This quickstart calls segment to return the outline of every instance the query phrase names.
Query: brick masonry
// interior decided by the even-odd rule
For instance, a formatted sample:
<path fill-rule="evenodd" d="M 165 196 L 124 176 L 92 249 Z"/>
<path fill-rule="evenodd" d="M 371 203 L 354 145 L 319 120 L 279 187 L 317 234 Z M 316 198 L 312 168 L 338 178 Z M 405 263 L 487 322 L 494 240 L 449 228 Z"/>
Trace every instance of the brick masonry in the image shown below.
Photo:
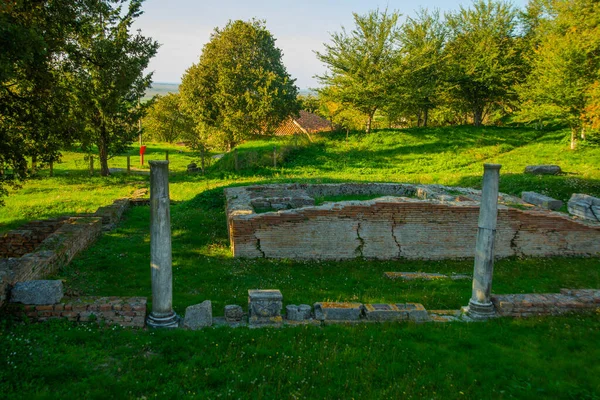
<path fill-rule="evenodd" d="M 372 184 L 351 184 L 341 194 L 362 194 L 366 191 L 388 194 L 394 191 L 420 197 L 386 197 L 365 201 L 348 201 L 256 214 L 251 203 L 261 196 L 260 187 L 226 188 L 229 235 L 233 256 L 255 258 L 328 259 L 347 259 L 357 257 L 376 259 L 449 259 L 470 258 L 474 256 L 479 210 L 480 192 L 472 189 L 446 188 L 435 185 L 426 186 Z M 522 200 L 500 193 L 495 252 L 497 257 L 519 256 L 600 255 L 600 225 L 576 219 L 564 214 L 525 206 Z M 304 191 L 309 195 L 336 195 L 341 185 L 287 185 L 267 185 L 262 200 L 285 198 L 290 189 Z M 514 208 L 515 203 L 525 209 Z"/>
<path fill-rule="evenodd" d="M 496 309 L 497 314 L 501 316 L 520 317 L 555 315 L 572 312 L 577 312 L 592 311 L 600 309 L 600 290 L 596 289 L 562 289 L 560 293 L 542 294 L 514 294 L 498 295 L 492 296 L 492 301 Z"/>
<path fill-rule="evenodd" d="M 72 217 L 68 216 L 40 221 L 32 221 L 16 230 L 4 234 L 0 239 L 0 307 L 6 300 L 9 288 L 17 282 L 39 279 L 56 272 L 61 267 L 68 264 L 76 254 L 89 246 L 100 236 L 102 231 L 113 229 L 131 204 L 142 201 L 141 197 L 147 194 L 148 189 L 139 189 L 134 192 L 131 198 L 117 199 L 110 205 L 101 207 L 94 213 L 77 215 Z"/>
<path fill-rule="evenodd" d="M 25 317 L 32 321 L 40 322 L 50 319 L 65 319 L 75 322 L 103 321 L 108 324 L 117 324 L 126 327 L 143 328 L 145 324 L 147 301 L 146 297 L 81 297 L 74 299 L 66 299 L 60 303 L 48 305 L 23 305 L 11 303 L 5 308 L 8 314 L 20 318 Z"/>

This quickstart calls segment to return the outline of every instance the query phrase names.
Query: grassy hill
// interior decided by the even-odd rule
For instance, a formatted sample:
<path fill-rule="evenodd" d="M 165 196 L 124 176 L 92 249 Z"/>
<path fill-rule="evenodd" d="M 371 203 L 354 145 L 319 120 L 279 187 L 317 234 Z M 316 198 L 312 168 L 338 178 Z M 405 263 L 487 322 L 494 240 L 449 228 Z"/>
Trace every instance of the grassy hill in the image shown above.
<path fill-rule="evenodd" d="M 0 322 L 0 357 L 6 365 L 0 369 L 0 390 L 8 397 L 67 397 L 76 392 L 82 397 L 283 398 L 561 398 L 594 399 L 600 392 L 600 348 L 600 314 L 521 320 L 504 319 L 472 324 L 389 324 L 249 330 L 245 329 L 212 328 L 197 332 L 134 331 L 94 326 L 73 326 L 63 322 L 35 325 Z M 290 260 L 233 259 L 229 250 L 222 190 L 225 186 L 274 182 L 315 182 L 370 181 L 429 183 L 480 187 L 483 162 L 502 163 L 500 190 L 518 196 L 522 190 L 535 190 L 566 201 L 574 191 L 600 196 L 600 148 L 586 147 L 568 151 L 567 131 L 542 132 L 528 129 L 459 127 L 377 131 L 371 134 L 328 134 L 313 140 L 284 138 L 246 142 L 238 148 L 238 172 L 231 152 L 211 165 L 206 176 L 186 174 L 186 164 L 199 160 L 198 154 L 176 145 L 149 144 L 146 159 L 164 159 L 167 149 L 171 163 L 170 197 L 181 202 L 171 207 L 173 241 L 174 309 L 182 315 L 188 306 L 211 299 L 214 315 L 222 315 L 225 304 L 246 305 L 248 288 L 280 288 L 286 304 L 311 304 L 316 301 L 419 302 L 429 309 L 455 309 L 467 304 L 471 293 L 471 281 L 394 281 L 383 278 L 383 271 L 407 271 L 472 273 L 473 261 L 378 261 L 359 259 L 341 262 L 302 262 Z M 149 249 L 149 208 L 137 206 L 127 212 L 121 224 L 58 273 L 68 291 L 85 295 L 150 296 Z M 0 213 L 5 230 L 28 220 L 75 212 L 88 212 L 148 185 L 148 176 L 116 174 L 110 177 L 88 176 L 83 154 L 72 148 L 54 169 L 55 177 L 48 177 L 46 171 L 19 190 L 12 191 Z M 600 288 L 600 263 L 598 258 L 508 258 L 495 263 L 494 293 L 556 292 L 562 288 Z M 559 164 L 566 173 L 558 176 L 531 176 L 521 173 L 527 164 Z M 110 159 L 110 167 L 125 167 L 124 154 Z M 272 165 L 273 145 L 279 150 L 278 167 Z M 132 148 L 132 164 L 142 168 Z"/>

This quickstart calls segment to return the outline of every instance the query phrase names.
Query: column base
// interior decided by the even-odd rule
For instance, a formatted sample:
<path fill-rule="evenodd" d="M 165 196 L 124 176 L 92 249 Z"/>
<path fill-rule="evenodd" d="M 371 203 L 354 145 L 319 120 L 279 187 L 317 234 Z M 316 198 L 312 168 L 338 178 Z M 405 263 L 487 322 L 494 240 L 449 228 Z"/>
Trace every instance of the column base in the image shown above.
<path fill-rule="evenodd" d="M 471 300 L 470 300 L 468 306 L 463 308 L 468 317 L 472 318 L 474 320 L 483 320 L 492 318 L 496 317 L 496 313 L 494 305 L 490 302 L 486 304 L 484 304 Z"/>
<path fill-rule="evenodd" d="M 147 326 L 151 328 L 179 328 L 181 319 L 175 312 L 173 312 L 165 315 L 163 314 L 158 314 L 150 313 L 147 318 L 146 321 Z"/>

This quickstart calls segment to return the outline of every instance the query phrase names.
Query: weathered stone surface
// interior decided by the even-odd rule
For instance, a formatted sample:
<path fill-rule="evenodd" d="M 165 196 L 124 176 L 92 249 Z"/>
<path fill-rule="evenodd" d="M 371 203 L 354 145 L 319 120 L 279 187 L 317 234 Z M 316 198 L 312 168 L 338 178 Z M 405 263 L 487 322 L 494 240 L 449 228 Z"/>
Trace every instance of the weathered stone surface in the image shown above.
<path fill-rule="evenodd" d="M 473 257 L 478 228 L 478 217 L 481 192 L 474 189 L 444 187 L 440 185 L 430 185 L 426 188 L 427 200 L 404 197 L 380 197 L 375 200 L 330 202 L 319 205 L 259 214 L 254 211 L 253 204 L 272 211 L 271 204 L 266 199 L 285 199 L 280 192 L 288 190 L 306 191 L 310 196 L 325 196 L 347 194 L 396 194 L 417 192 L 415 185 L 383 184 L 339 184 L 323 185 L 289 184 L 228 188 L 226 192 L 228 225 L 232 251 L 235 257 L 339 260 L 359 257 L 382 259 L 456 259 Z M 521 199 L 499 193 L 498 224 L 495 242 L 495 257 L 525 256 L 586 255 L 600 252 L 600 229 L 562 214 L 532 208 L 520 209 L 509 206 L 514 204 L 529 205 Z M 462 201 L 440 201 L 444 194 L 454 196 Z"/>
<path fill-rule="evenodd" d="M 199 304 L 190 306 L 186 308 L 186 310 L 183 324 L 185 328 L 195 330 L 211 326 L 212 324 L 212 305 L 210 300 L 207 300 Z"/>
<path fill-rule="evenodd" d="M 13 303 L 19 303 L 37 305 L 45 305 L 59 303 L 63 296 L 63 285 L 61 280 L 35 280 L 33 281 L 19 282 L 15 284 L 11 291 L 10 301 Z"/>
<path fill-rule="evenodd" d="M 302 321 L 307 320 L 311 318 L 311 305 L 302 304 L 300 305 L 290 305 L 286 306 L 286 319 L 292 321 Z"/>
<path fill-rule="evenodd" d="M 556 175 L 562 173 L 560 166 L 556 165 L 531 165 L 526 167 L 524 172 L 528 174 L 541 175 Z"/>
<path fill-rule="evenodd" d="M 408 319 L 416 323 L 428 322 L 431 320 L 429 315 L 423 305 L 418 303 L 406 303 L 404 304 L 395 304 L 398 309 L 402 311 L 406 311 L 408 315 Z"/>
<path fill-rule="evenodd" d="M 563 201 L 559 200 L 534 192 L 522 192 L 522 199 L 527 202 L 534 205 L 544 208 L 552 210 L 559 210 L 563 205 Z"/>
<path fill-rule="evenodd" d="M 583 194 L 573 194 L 567 204 L 569 213 L 587 220 L 595 221 L 596 222 L 600 222 L 600 199 L 589 195 Z"/>
<path fill-rule="evenodd" d="M 600 290 L 596 289 L 579 289 L 575 290 L 565 289 L 561 289 L 561 293 L 531 294 L 508 294 L 492 296 L 492 301 L 499 316 L 524 317 L 546 315 L 555 315 L 572 312 L 589 312 L 600 308 Z"/>
<path fill-rule="evenodd" d="M 449 277 L 443 274 L 435 273 L 411 272 L 385 272 L 384 274 L 387 278 L 392 279 L 414 280 L 418 279 L 423 280 L 429 280 L 448 279 Z"/>
<path fill-rule="evenodd" d="M 281 314 L 283 297 L 280 291 L 275 289 L 270 289 L 266 290 L 248 290 L 249 316 L 249 320 L 250 324 L 261 324 L 280 323 L 282 320 Z"/>
<path fill-rule="evenodd" d="M 242 307 L 238 305 L 226 305 L 224 310 L 225 320 L 230 323 L 235 322 L 239 322 L 243 320 L 244 314 Z"/>
<path fill-rule="evenodd" d="M 365 304 L 364 306 L 365 316 L 367 320 L 372 321 L 378 321 L 382 322 L 387 321 L 400 321 L 408 319 L 408 311 L 405 309 L 400 309 L 394 304 Z"/>
<path fill-rule="evenodd" d="M 338 321 L 355 321 L 360 319 L 362 311 L 363 305 L 360 303 L 336 302 L 318 302 L 314 304 L 315 315 L 315 319 L 323 321 L 333 320 Z"/>

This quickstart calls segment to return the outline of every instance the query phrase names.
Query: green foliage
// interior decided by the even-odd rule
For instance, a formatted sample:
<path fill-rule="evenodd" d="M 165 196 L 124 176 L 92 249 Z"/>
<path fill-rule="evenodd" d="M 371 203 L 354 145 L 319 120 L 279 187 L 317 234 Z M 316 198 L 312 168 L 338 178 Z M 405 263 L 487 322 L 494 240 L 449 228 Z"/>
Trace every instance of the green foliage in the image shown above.
<path fill-rule="evenodd" d="M 500 107 L 505 110 L 509 110 L 514 99 L 513 88 L 518 82 L 521 75 L 522 62 L 517 39 L 517 12 L 509 3 L 492 0 L 477 0 L 470 9 L 461 7 L 457 12 L 446 14 L 446 20 L 451 34 L 445 48 L 445 53 L 448 59 L 447 96 L 456 109 L 462 109 L 472 115 L 475 127 L 481 125 L 486 115 L 492 107 Z"/>
<path fill-rule="evenodd" d="M 520 120 L 540 123 L 557 118 L 572 128 L 572 149 L 578 132 L 585 126 L 598 127 L 596 122 L 599 114 L 600 100 L 597 90 L 600 74 L 600 4 L 596 1 L 588 0 L 566 1 L 556 0 L 547 2 L 545 12 L 538 15 L 535 31 L 535 51 L 531 53 L 529 60 L 531 71 L 526 81 L 519 89 L 522 105 L 519 115 Z"/>
<path fill-rule="evenodd" d="M 408 17 L 400 29 L 400 36 L 401 50 L 397 58 L 398 66 L 398 80 L 394 89 L 394 95 L 390 100 L 385 108 L 392 123 L 396 125 L 402 122 L 401 120 L 416 116 L 416 126 L 428 126 L 429 112 L 440 103 L 441 86 L 444 81 L 445 62 L 443 52 L 448 29 L 442 24 L 438 11 L 430 13 L 426 10 L 421 10 L 415 18 Z"/>
<path fill-rule="evenodd" d="M 149 134 L 150 138 L 155 141 L 166 142 L 171 143 L 176 140 L 180 139 L 193 142 L 193 137 L 195 137 L 194 126 L 193 120 L 180 108 L 180 94 L 170 93 L 164 96 L 160 96 L 154 100 L 148 111 L 146 116 L 143 120 L 143 127 L 145 132 Z"/>
<path fill-rule="evenodd" d="M 364 114 L 367 118 L 366 131 L 370 132 L 372 122 L 375 112 L 385 106 L 390 97 L 390 91 L 394 84 L 394 60 L 396 56 L 398 44 L 398 33 L 397 22 L 400 15 L 396 12 L 389 13 L 376 10 L 364 15 L 354 14 L 355 29 L 348 33 L 344 27 L 340 33 L 332 33 L 331 38 L 332 44 L 325 44 L 325 52 L 316 54 L 318 59 L 326 65 L 329 71 L 318 78 L 325 87 L 318 92 L 325 99 L 341 104 L 343 108 L 356 110 Z"/>
<path fill-rule="evenodd" d="M 8 174 L 0 174 L 0 205 L 4 204 L 1 197 L 6 194 L 4 184 L 15 184 L 28 177 L 32 171 L 28 170 L 26 157 L 31 157 L 39 163 L 47 163 L 58 160 L 60 156 L 59 150 L 62 145 L 71 141 L 78 127 L 72 115 L 72 105 L 68 85 L 63 81 L 64 66 L 57 61 L 69 50 L 69 38 L 80 31 L 77 20 L 85 2 L 75 4 L 65 0 L 53 0 L 41 3 L 21 0 L 1 2 L 0 7 L 0 169 Z"/>
<path fill-rule="evenodd" d="M 181 92 L 183 107 L 193 118 L 197 126 L 197 130 L 201 137 L 207 140 L 216 135 L 221 135 L 220 142 L 225 143 L 228 150 L 241 141 L 254 135 L 271 133 L 283 120 L 299 110 L 297 99 L 298 90 L 281 61 L 282 55 L 281 50 L 275 47 L 275 39 L 266 28 L 263 22 L 254 20 L 249 22 L 239 21 L 229 21 L 224 29 L 216 28 L 209 43 L 205 45 L 199 62 L 188 69 L 182 79 Z"/>
<path fill-rule="evenodd" d="M 87 19 L 84 32 L 78 39 L 76 54 L 72 58 L 70 78 L 79 109 L 79 115 L 85 122 L 85 133 L 82 139 L 83 145 L 89 149 L 92 144 L 97 145 L 101 166 L 101 173 L 104 177 L 109 174 L 108 165 L 109 156 L 123 151 L 140 133 L 137 123 L 143 115 L 147 106 L 140 104 L 140 100 L 151 83 L 151 73 L 144 75 L 150 59 L 157 53 L 158 43 L 144 36 L 139 32 L 132 34 L 131 29 L 134 20 L 141 15 L 142 0 L 118 0 L 111 3 L 102 2 L 94 9 L 91 18 Z M 127 6 L 125 12 L 122 6 Z"/>

